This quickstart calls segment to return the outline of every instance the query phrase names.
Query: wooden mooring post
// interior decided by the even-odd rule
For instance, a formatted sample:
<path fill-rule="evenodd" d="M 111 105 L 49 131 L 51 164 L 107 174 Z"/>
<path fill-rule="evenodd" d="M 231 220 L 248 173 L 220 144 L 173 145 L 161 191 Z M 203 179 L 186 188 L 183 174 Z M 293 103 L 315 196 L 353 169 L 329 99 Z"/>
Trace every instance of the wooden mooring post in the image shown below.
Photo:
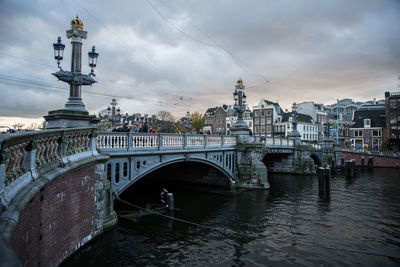
<path fill-rule="evenodd" d="M 324 197 L 329 196 L 330 190 L 330 182 L 331 170 L 329 167 L 323 168 L 325 167 L 319 167 L 318 170 L 319 188 L 319 195 L 320 197 Z"/>
<path fill-rule="evenodd" d="M 345 177 L 354 177 L 357 171 L 356 169 L 355 160 L 353 159 L 351 160 L 347 160 L 345 163 L 344 169 L 344 173 Z"/>

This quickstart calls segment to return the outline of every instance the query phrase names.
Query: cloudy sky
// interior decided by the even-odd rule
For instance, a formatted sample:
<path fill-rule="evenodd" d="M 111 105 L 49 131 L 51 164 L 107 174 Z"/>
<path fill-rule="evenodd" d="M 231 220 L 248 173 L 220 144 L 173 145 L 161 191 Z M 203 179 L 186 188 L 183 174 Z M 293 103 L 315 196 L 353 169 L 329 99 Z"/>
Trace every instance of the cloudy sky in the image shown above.
<path fill-rule="evenodd" d="M 82 89 L 83 100 L 89 113 L 96 113 L 108 106 L 112 97 L 116 97 L 123 112 L 157 114 L 159 110 L 167 110 L 176 115 L 182 115 L 186 112 L 204 112 L 208 107 L 232 103 L 232 93 L 236 81 L 240 76 L 245 82 L 250 107 L 256 105 L 262 98 L 279 102 L 284 109 L 290 107 L 293 102 L 313 101 L 318 103 L 331 104 L 338 98 L 352 98 L 358 101 L 365 101 L 373 98 L 382 99 L 385 91 L 399 91 L 400 59 L 400 0 L 370 0 L 319 1 L 291 0 L 227 1 L 154 0 L 118 1 L 100 0 L 96 1 L 72 0 L 0 0 L 0 97 L 2 101 L 0 112 L 0 125 L 10 125 L 18 121 L 28 124 L 39 119 L 50 110 L 63 108 L 69 94 L 67 84 L 59 81 L 49 73 L 57 71 L 52 45 L 60 35 L 66 45 L 62 68 L 70 69 L 71 45 L 65 33 L 76 14 L 81 18 L 88 36 L 83 45 L 83 72 L 89 73 L 86 53 L 94 43 L 100 54 L 96 71 L 98 83 Z"/>

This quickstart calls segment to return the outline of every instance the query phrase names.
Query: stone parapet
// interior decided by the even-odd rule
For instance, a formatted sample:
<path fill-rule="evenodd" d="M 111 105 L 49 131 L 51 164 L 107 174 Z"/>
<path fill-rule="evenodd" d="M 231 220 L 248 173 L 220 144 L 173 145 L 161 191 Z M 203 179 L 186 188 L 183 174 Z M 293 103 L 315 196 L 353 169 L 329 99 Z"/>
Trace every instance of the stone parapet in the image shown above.
<path fill-rule="evenodd" d="M 6 251 L 14 250 L 18 258 L 13 257 L 9 262 L 18 264 L 18 259 L 22 265 L 56 265 L 95 236 L 103 232 L 105 225 L 109 226 L 117 220 L 110 200 L 111 192 L 105 178 L 104 164 L 110 157 L 99 155 L 96 150 L 96 129 L 88 128 L 77 129 L 51 130 L 6 136 L 0 140 L 1 161 L 0 168 L 0 234 L 0 246 L 8 248 L 0 251 L 0 258 L 10 258 L 11 254 Z M 114 215 L 112 222 L 107 214 Z M 40 247 L 38 253 L 33 252 Z"/>

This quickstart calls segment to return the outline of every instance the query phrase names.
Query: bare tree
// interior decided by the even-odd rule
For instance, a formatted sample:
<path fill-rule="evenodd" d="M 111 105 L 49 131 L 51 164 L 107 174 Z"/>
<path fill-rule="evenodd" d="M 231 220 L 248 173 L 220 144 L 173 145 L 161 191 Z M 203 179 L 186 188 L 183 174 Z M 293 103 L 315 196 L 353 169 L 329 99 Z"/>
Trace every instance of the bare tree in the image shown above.
<path fill-rule="evenodd" d="M 157 114 L 158 119 L 162 120 L 163 121 L 167 121 L 174 122 L 175 118 L 169 111 L 160 110 L 162 111 L 159 111 L 158 116 Z"/>
<path fill-rule="evenodd" d="M 31 123 L 24 129 L 28 130 L 32 130 L 31 131 L 35 130 L 42 129 L 42 126 L 40 124 L 36 123 Z"/>

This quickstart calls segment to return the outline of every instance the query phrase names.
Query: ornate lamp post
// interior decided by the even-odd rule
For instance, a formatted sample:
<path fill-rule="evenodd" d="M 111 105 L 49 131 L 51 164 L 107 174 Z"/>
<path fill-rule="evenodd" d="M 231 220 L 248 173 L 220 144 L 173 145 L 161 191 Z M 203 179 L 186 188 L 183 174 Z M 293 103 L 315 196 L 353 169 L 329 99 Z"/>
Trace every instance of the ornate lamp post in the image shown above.
<path fill-rule="evenodd" d="M 53 44 L 54 52 L 54 57 L 60 70 L 57 72 L 52 74 L 60 80 L 69 84 L 70 86 L 70 93 L 64 109 L 60 110 L 49 111 L 48 115 L 44 117 L 48 124 L 47 128 L 59 128 L 82 127 L 89 126 L 94 123 L 95 124 L 97 120 L 87 112 L 81 98 L 81 87 L 84 85 L 91 85 L 96 82 L 93 77 L 95 76 L 94 72 L 97 62 L 98 54 L 93 46 L 91 50 L 88 54 L 89 64 L 91 71 L 88 75 L 81 72 L 82 62 L 82 39 L 87 39 L 87 31 L 83 31 L 83 23 L 77 15 L 76 18 L 71 21 L 71 28 L 65 32 L 68 39 L 71 39 L 72 49 L 71 71 L 65 71 L 61 68 L 60 63 L 63 59 L 63 54 L 65 46 L 61 41 L 61 37 L 58 37 L 57 42 Z"/>
<path fill-rule="evenodd" d="M 112 127 L 113 128 L 115 127 L 115 123 L 120 120 L 120 113 L 121 111 L 119 107 L 117 108 L 116 108 L 118 104 L 116 99 L 114 98 L 113 97 L 111 104 L 110 102 L 111 107 L 110 109 L 110 105 L 107 109 L 109 113 L 111 109 L 111 118 L 108 119 L 111 121 Z"/>
<path fill-rule="evenodd" d="M 297 105 L 294 101 L 292 108 L 293 115 L 293 119 L 292 124 L 293 124 L 293 128 L 289 135 L 289 138 L 293 139 L 296 146 L 299 142 L 300 143 L 301 134 L 298 132 L 297 127 Z"/>
<path fill-rule="evenodd" d="M 250 134 L 250 130 L 247 124 L 244 122 L 243 117 L 243 113 L 246 109 L 246 100 L 247 96 L 244 92 L 245 88 L 241 79 L 239 79 L 236 84 L 234 94 L 233 92 L 234 106 L 235 111 L 236 109 L 237 115 L 238 117 L 236 121 L 231 127 L 231 134 L 234 135 L 241 135 L 246 136 Z"/>

